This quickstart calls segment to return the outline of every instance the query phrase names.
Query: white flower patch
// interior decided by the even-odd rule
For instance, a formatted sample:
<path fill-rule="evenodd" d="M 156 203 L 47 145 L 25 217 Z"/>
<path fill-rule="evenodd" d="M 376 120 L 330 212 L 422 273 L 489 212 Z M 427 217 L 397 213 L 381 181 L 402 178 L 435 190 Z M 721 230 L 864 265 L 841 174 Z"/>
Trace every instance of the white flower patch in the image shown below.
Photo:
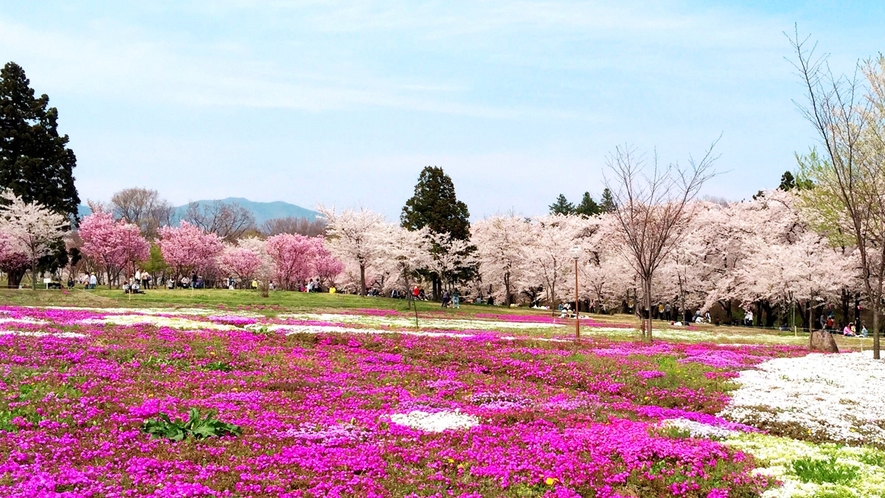
<path fill-rule="evenodd" d="M 680 429 L 688 432 L 692 438 L 722 439 L 741 434 L 740 431 L 731 430 L 682 418 L 663 420 L 660 426 Z"/>
<path fill-rule="evenodd" d="M 113 314 L 173 315 L 206 316 L 219 314 L 219 309 L 193 308 L 110 308 L 88 307 L 72 307 L 52 306 L 40 307 L 26 306 L 22 308 L 86 311 Z M 264 316 L 257 313 L 237 310 L 239 311 L 225 311 L 224 314 L 249 318 L 261 318 Z"/>
<path fill-rule="evenodd" d="M 107 324 L 128 326 L 139 325 L 151 325 L 159 327 L 165 327 L 183 330 L 196 330 L 200 329 L 213 330 L 235 330 L 239 327 L 219 323 L 207 322 L 178 317 L 174 317 L 143 315 L 134 314 L 124 315 L 111 314 L 101 318 L 87 319 L 77 321 L 81 324 Z"/>
<path fill-rule="evenodd" d="M 461 413 L 457 410 L 453 411 L 443 411 L 431 413 L 415 410 L 405 414 L 397 414 L 390 416 L 390 421 L 396 424 L 405 426 L 427 432 L 442 432 L 448 430 L 453 430 L 468 429 L 473 427 L 479 425 L 479 419 L 471 415 Z"/>
<path fill-rule="evenodd" d="M 885 470 L 880 466 L 868 463 L 885 457 L 885 453 L 868 448 L 845 447 L 831 444 L 817 445 L 813 443 L 755 433 L 744 433 L 723 441 L 726 446 L 753 455 L 758 465 L 755 473 L 772 477 L 781 482 L 783 486 L 771 489 L 763 493 L 762 498 L 791 498 L 820 496 L 828 492 L 835 496 L 855 496 L 865 498 L 876 498 L 885 496 Z M 857 478 L 852 482 L 844 484 L 803 482 L 793 469 L 793 462 L 799 459 L 808 459 L 825 461 L 834 457 L 837 464 L 852 467 L 857 470 Z"/>
<path fill-rule="evenodd" d="M 285 438 L 289 437 L 311 442 L 325 446 L 336 446 L 352 440 L 365 440 L 370 436 L 368 431 L 351 424 L 345 424 L 325 426 L 320 424 L 302 424 L 284 431 L 277 432 L 277 436 Z"/>
<path fill-rule="evenodd" d="M 427 318 L 419 317 L 418 322 L 421 328 L 462 330 L 473 329 L 489 330 L 508 329 L 526 329 L 561 328 L 565 325 L 550 323 L 515 322 L 488 320 L 447 319 Z M 286 319 L 361 324 L 373 326 L 407 328 L 416 326 L 414 317 L 400 316 L 370 316 L 351 314 L 316 314 L 304 313 L 302 314 L 281 314 L 277 318 Z"/>
<path fill-rule="evenodd" d="M 708 342 L 713 340 L 734 342 L 734 345 L 742 344 L 738 341 L 744 341 L 743 344 L 749 343 L 758 344 L 802 344 L 807 343 L 807 338 L 765 333 L 752 333 L 742 334 L 727 328 L 700 328 L 696 329 L 680 328 L 656 328 L 652 330 L 654 338 L 684 342 Z M 599 332 L 611 337 L 638 337 L 638 328 L 610 327 L 585 327 L 581 330 L 589 335 Z"/>
<path fill-rule="evenodd" d="M 882 402 L 882 386 L 885 379 L 885 363 L 873 360 L 862 352 L 841 354 L 811 354 L 806 357 L 773 359 L 760 364 L 756 370 L 742 371 L 736 381 L 742 386 L 732 393 L 732 400 L 719 416 L 743 423 L 764 422 L 779 424 L 800 424 L 810 432 L 838 442 L 885 444 L 885 431 L 881 426 L 885 420 L 885 406 Z"/>
<path fill-rule="evenodd" d="M 71 332 L 46 332 L 24 331 L 4 330 L 0 330 L 0 335 L 9 335 L 31 337 L 45 337 L 68 338 L 84 338 L 88 336 L 84 334 Z"/>
<path fill-rule="evenodd" d="M 461 338 L 474 337 L 470 334 L 459 334 L 439 332 L 430 332 L 402 330 L 359 328 L 345 327 L 333 325 L 296 325 L 274 324 L 252 324 L 244 327 L 249 330 L 265 330 L 269 331 L 282 332 L 288 335 L 303 333 L 313 334 L 328 333 L 359 334 L 398 334 L 427 337 L 448 337 Z"/>

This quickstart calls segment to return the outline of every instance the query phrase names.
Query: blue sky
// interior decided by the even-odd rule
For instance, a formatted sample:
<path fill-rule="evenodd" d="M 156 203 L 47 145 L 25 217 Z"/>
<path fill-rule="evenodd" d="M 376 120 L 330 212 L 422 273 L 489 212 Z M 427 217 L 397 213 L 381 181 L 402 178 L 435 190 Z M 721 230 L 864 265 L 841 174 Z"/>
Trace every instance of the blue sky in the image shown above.
<path fill-rule="evenodd" d="M 696 157 L 719 135 L 717 170 L 725 172 L 709 182 L 703 194 L 737 200 L 776 186 L 783 171 L 794 168 L 793 152 L 806 150 L 816 139 L 791 102 L 804 94 L 788 60 L 792 50 L 784 35 L 797 21 L 801 32 L 812 35 L 838 72 L 852 71 L 856 61 L 885 50 L 885 2 L 792 1 L 699 2 L 362 1 L 154 0 L 149 2 L 0 0 L 0 60 L 22 64 L 38 93 L 47 93 L 60 113 L 60 132 L 68 134 L 78 158 L 77 183 L 82 199 L 108 200 L 114 191 L 133 186 L 153 187 L 175 204 L 206 198 L 245 197 L 258 201 L 281 200 L 312 208 L 319 202 L 338 207 L 367 207 L 396 220 L 424 165 L 439 165 L 453 178 L 459 198 L 467 203 L 473 219 L 511 210 L 524 215 L 543 214 L 559 192 L 576 201 L 585 190 L 599 198 L 606 154 L 625 142 L 650 152 L 656 148 L 664 163 Z"/>

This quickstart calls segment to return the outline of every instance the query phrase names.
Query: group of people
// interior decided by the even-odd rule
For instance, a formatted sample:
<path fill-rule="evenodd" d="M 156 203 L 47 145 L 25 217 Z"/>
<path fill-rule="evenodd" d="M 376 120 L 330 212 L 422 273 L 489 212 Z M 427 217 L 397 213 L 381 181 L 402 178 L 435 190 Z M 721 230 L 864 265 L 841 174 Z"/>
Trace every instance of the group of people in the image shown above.
<path fill-rule="evenodd" d="M 829 313 L 823 313 L 820 318 L 820 326 L 821 330 L 828 331 L 832 333 L 837 333 L 841 330 L 842 335 L 849 337 L 867 337 L 869 333 L 865 326 L 859 323 L 861 330 L 858 332 L 854 322 L 850 322 L 843 326 L 841 324 L 837 327 L 834 314 L 831 310 Z"/>
<path fill-rule="evenodd" d="M 460 294 L 456 288 L 451 294 L 447 290 L 442 293 L 441 300 L 441 307 L 445 308 L 450 307 L 456 308 L 460 308 Z"/>
<path fill-rule="evenodd" d="M 80 282 L 84 287 L 84 289 L 95 289 L 98 282 L 97 277 L 94 272 L 90 272 L 85 274 L 80 277 Z M 74 286 L 73 278 L 70 276 L 68 283 L 68 287 L 71 288 Z"/>
<path fill-rule="evenodd" d="M 186 276 L 182 276 L 179 280 L 173 277 L 166 278 L 166 289 L 172 290 L 176 288 L 186 288 L 201 289 L 205 287 L 205 283 L 202 277 L 198 275 L 194 272 L 190 277 Z"/>

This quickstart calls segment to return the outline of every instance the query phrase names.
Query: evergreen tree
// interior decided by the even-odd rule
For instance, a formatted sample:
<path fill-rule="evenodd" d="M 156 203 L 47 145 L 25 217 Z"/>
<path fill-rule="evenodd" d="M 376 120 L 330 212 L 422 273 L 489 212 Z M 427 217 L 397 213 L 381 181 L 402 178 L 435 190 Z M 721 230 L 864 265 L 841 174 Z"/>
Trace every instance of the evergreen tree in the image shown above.
<path fill-rule="evenodd" d="M 414 195 L 406 202 L 401 215 L 401 225 L 410 230 L 416 230 L 427 226 L 431 232 L 438 234 L 447 233 L 454 239 L 463 240 L 469 239 L 469 212 L 465 203 L 457 200 L 454 185 L 450 177 L 444 173 L 443 169 L 435 166 L 427 166 L 422 171 L 414 190 Z"/>
<path fill-rule="evenodd" d="M 575 213 L 575 207 L 573 203 L 569 202 L 563 194 L 559 194 L 554 203 L 549 206 L 550 214 L 558 214 L 567 215 Z"/>
<path fill-rule="evenodd" d="M 596 203 L 590 195 L 589 192 L 585 192 L 579 205 L 575 209 L 575 213 L 586 217 L 594 216 L 600 214 L 601 210 L 600 206 Z"/>
<path fill-rule="evenodd" d="M 794 177 L 792 173 L 787 169 L 782 176 L 779 187 L 780 190 L 787 191 L 791 190 L 796 187 L 796 182 Z"/>
<path fill-rule="evenodd" d="M 604 188 L 601 198 L 600 205 L 601 212 L 605 213 L 612 212 L 617 209 L 617 205 L 614 201 L 613 196 L 609 188 Z"/>
<path fill-rule="evenodd" d="M 37 98 L 22 67 L 10 61 L 0 71 L 0 185 L 9 188 L 26 202 L 36 202 L 55 212 L 73 220 L 77 220 L 77 207 L 80 202 L 74 182 L 73 169 L 76 164 L 76 158 L 72 150 L 66 147 L 69 140 L 67 135 L 59 136 L 57 129 L 58 110 L 53 107 L 48 107 L 49 97 L 45 94 Z"/>
<path fill-rule="evenodd" d="M 465 203 L 457 200 L 454 185 L 450 177 L 444 173 L 443 169 L 435 166 L 427 166 L 422 171 L 414 190 L 414 195 L 406 202 L 401 215 L 401 226 L 409 230 L 416 230 L 427 227 L 432 235 L 447 234 L 453 240 L 468 241 L 470 236 L 469 212 Z M 444 280 L 450 284 L 472 278 L 476 272 L 476 265 L 465 265 L 443 275 L 427 268 L 419 272 L 432 281 L 434 298 L 440 296 Z M 433 242 L 431 251 L 437 260 L 447 255 L 446 248 Z M 470 255 L 477 249 L 473 246 L 468 246 L 456 255 L 463 260 L 468 260 Z"/>

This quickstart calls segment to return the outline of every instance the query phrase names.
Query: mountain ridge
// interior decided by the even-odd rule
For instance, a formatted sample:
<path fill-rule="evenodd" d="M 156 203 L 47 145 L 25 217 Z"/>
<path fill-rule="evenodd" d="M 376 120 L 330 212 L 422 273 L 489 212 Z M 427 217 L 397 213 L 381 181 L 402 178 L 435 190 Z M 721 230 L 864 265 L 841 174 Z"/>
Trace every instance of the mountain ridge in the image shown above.
<path fill-rule="evenodd" d="M 270 219 L 287 217 L 306 218 L 310 221 L 317 220 L 318 212 L 284 201 L 271 201 L 267 202 L 253 201 L 240 197 L 230 197 L 223 199 L 217 199 L 192 201 L 202 206 L 218 202 L 237 204 L 249 210 L 255 217 L 256 225 L 260 225 Z M 174 207 L 173 214 L 173 223 L 177 224 L 186 212 L 189 204 Z M 78 213 L 81 218 L 88 215 L 92 212 L 88 206 L 80 204 L 78 208 Z"/>

